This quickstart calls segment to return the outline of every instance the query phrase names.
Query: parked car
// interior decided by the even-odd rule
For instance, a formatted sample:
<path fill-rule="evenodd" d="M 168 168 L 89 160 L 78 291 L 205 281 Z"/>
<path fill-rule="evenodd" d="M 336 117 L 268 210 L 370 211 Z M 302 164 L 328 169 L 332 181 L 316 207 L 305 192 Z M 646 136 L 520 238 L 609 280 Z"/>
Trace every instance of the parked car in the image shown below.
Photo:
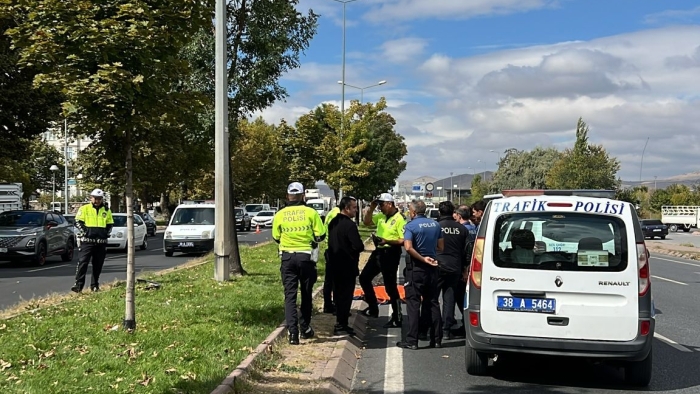
<path fill-rule="evenodd" d="M 127 248 L 127 215 L 123 213 L 113 213 L 114 225 L 112 229 L 110 238 L 108 240 L 108 248 L 125 249 Z M 134 243 L 142 250 L 147 250 L 147 232 L 146 225 L 139 215 L 134 215 Z"/>
<path fill-rule="evenodd" d="M 239 231 L 250 231 L 251 227 L 251 218 L 243 208 L 235 208 L 235 216 L 236 226 Z"/>
<path fill-rule="evenodd" d="M 157 231 L 157 226 L 156 221 L 152 216 L 145 212 L 140 212 L 138 214 L 144 222 L 146 226 L 148 236 L 155 236 Z"/>
<path fill-rule="evenodd" d="M 0 260 L 29 260 L 40 266 L 45 265 L 47 257 L 54 255 L 60 255 L 63 262 L 72 262 L 76 243 L 76 237 L 72 225 L 59 213 L 48 211 L 15 210 L 0 213 Z"/>
<path fill-rule="evenodd" d="M 644 237 L 652 239 L 655 237 L 660 237 L 661 239 L 665 239 L 669 232 L 669 227 L 660 221 L 662 220 L 652 219 L 644 219 L 639 221 L 640 223 Z"/>
<path fill-rule="evenodd" d="M 426 210 L 426 217 L 430 219 L 437 220 L 438 220 L 439 216 L 439 210 L 436 208 L 430 208 Z"/>
<path fill-rule="evenodd" d="M 264 227 L 271 227 L 275 212 L 270 210 L 266 210 L 258 213 L 252 220 L 252 226 L 257 227 L 257 226 Z"/>

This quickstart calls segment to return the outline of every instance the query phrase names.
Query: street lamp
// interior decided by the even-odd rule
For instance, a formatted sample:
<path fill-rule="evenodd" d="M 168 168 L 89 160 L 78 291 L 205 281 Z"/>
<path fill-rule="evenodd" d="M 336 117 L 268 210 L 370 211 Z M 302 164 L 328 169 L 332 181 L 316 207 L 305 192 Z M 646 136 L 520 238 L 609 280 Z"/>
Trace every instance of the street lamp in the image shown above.
<path fill-rule="evenodd" d="M 646 141 L 641 155 L 640 168 L 640 173 L 639 177 L 640 187 L 641 185 L 642 177 L 642 173 L 644 156 L 647 145 L 649 141 L 649 136 Z"/>
<path fill-rule="evenodd" d="M 333 0 L 339 3 L 343 4 L 343 22 L 342 45 L 342 81 L 345 81 L 346 55 L 346 5 L 357 0 Z M 341 129 L 340 136 L 341 144 L 343 136 L 345 125 L 345 85 L 343 82 L 341 92 Z M 339 184 L 339 199 L 343 198 L 342 180 Z"/>
<path fill-rule="evenodd" d="M 345 83 L 342 82 L 344 81 L 338 81 L 338 84 L 340 84 L 360 90 L 361 94 L 361 97 L 360 104 L 363 104 L 363 100 L 364 90 L 374 87 L 380 86 L 386 84 L 387 82 L 386 80 L 382 80 L 375 84 L 364 87 L 360 87 Z"/>
<path fill-rule="evenodd" d="M 55 189 L 56 187 L 56 173 L 59 169 L 60 168 L 56 165 L 52 165 L 50 168 L 53 174 L 53 190 L 52 201 L 51 210 L 54 210 L 54 208 L 56 193 Z"/>
<path fill-rule="evenodd" d="M 450 200 L 453 201 L 454 186 L 453 181 L 453 172 L 450 172 L 450 176 L 451 182 L 450 181 L 451 186 L 450 191 Z"/>

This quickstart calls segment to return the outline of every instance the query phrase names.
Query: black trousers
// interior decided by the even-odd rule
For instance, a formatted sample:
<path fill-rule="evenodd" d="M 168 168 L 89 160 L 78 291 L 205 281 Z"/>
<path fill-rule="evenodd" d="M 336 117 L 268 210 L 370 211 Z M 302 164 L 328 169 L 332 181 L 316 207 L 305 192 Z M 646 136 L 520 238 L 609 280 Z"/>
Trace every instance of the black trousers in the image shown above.
<path fill-rule="evenodd" d="M 357 270 L 353 273 L 347 270 L 336 268 L 334 268 L 332 273 L 333 293 L 336 311 L 336 323 L 340 326 L 347 327 L 355 288 L 357 274 Z"/>
<path fill-rule="evenodd" d="M 281 267 L 280 269 L 284 288 L 285 302 L 285 318 L 287 329 L 290 334 L 299 334 L 299 326 L 303 332 L 309 327 L 311 319 L 312 309 L 312 295 L 313 287 L 317 280 L 317 274 L 316 263 L 311 260 L 311 255 L 306 253 L 293 253 L 283 252 L 281 258 Z M 299 289 L 301 293 L 301 319 L 298 318 L 297 307 L 297 293 Z"/>
<path fill-rule="evenodd" d="M 328 248 L 324 251 L 325 265 L 325 272 L 323 290 L 324 306 L 324 310 L 332 310 L 334 302 L 333 295 L 334 292 L 333 275 L 331 271 L 332 265 L 330 261 Z"/>
<path fill-rule="evenodd" d="M 392 318 L 397 319 L 401 319 L 400 297 L 397 286 L 397 272 L 400 262 L 402 251 L 401 247 L 392 247 L 388 248 L 379 248 L 372 252 L 367 263 L 360 274 L 359 281 L 364 293 L 364 299 L 367 303 L 371 311 L 378 311 L 377 300 L 372 281 L 381 272 L 386 291 L 390 298 L 392 309 Z"/>
<path fill-rule="evenodd" d="M 451 273 L 442 271 L 439 275 L 438 284 L 442 297 L 442 315 L 443 329 L 447 331 L 453 327 L 457 322 L 455 318 L 455 306 L 462 303 L 462 299 L 459 299 L 459 289 L 460 287 L 464 288 L 465 283 L 462 281 L 460 273 Z"/>
<path fill-rule="evenodd" d="M 92 262 L 92 266 L 91 287 L 95 287 L 99 286 L 99 280 L 103 267 L 106 254 L 107 244 L 101 244 L 81 243 L 79 250 L 79 259 L 76 271 L 76 276 L 75 278 L 76 284 L 82 288 L 84 286 L 89 263 Z"/>
<path fill-rule="evenodd" d="M 412 261 L 412 266 L 407 271 L 409 284 L 405 286 L 406 288 L 406 299 L 408 318 L 408 330 L 406 338 L 406 343 L 417 345 L 419 332 L 421 324 L 421 309 L 429 310 L 430 321 L 429 334 L 431 342 L 441 342 L 443 334 L 442 331 L 442 323 L 439 300 L 438 271 L 436 267 L 431 267 L 421 262 Z M 421 308 L 422 304 L 426 307 Z"/>

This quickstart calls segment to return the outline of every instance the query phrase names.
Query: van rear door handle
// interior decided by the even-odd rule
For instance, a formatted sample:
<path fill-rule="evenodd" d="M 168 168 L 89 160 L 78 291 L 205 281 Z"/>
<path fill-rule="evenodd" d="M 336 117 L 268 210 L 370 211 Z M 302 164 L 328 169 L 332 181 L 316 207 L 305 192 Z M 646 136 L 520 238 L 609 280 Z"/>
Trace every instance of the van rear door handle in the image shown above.
<path fill-rule="evenodd" d="M 563 317 L 549 317 L 548 316 L 547 321 L 549 325 L 562 326 L 568 326 L 569 322 L 569 318 Z"/>
<path fill-rule="evenodd" d="M 511 296 L 521 298 L 544 298 L 546 297 L 546 293 L 544 292 L 530 291 L 512 291 L 510 292 Z"/>

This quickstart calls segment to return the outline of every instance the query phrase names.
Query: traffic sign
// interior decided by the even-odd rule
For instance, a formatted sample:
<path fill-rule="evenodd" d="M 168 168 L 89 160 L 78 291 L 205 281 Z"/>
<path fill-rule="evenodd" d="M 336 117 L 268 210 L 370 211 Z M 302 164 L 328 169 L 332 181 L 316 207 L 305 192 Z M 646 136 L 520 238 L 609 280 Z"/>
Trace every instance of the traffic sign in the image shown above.
<path fill-rule="evenodd" d="M 425 186 L 426 191 L 430 192 L 433 191 L 434 187 L 433 183 L 427 183 Z"/>
<path fill-rule="evenodd" d="M 75 186 L 77 183 L 76 179 L 72 178 L 69 178 L 67 184 L 67 185 L 71 186 Z"/>

